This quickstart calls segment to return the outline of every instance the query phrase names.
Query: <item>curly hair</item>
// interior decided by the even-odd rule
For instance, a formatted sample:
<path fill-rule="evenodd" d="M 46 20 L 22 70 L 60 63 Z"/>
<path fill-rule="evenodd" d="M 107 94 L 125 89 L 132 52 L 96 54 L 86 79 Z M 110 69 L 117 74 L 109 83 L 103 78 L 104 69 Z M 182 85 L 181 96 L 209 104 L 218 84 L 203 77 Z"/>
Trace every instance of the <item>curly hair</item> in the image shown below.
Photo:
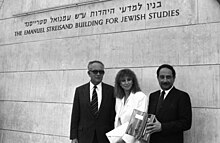
<path fill-rule="evenodd" d="M 135 74 L 132 70 L 128 69 L 123 69 L 119 71 L 116 76 L 115 81 L 115 86 L 114 91 L 115 97 L 122 99 L 125 95 L 125 93 L 123 89 L 120 85 L 121 81 L 124 77 L 128 77 L 132 79 L 133 83 L 132 87 L 131 88 L 131 92 L 133 93 L 137 93 L 135 92 L 141 91 L 137 78 Z"/>

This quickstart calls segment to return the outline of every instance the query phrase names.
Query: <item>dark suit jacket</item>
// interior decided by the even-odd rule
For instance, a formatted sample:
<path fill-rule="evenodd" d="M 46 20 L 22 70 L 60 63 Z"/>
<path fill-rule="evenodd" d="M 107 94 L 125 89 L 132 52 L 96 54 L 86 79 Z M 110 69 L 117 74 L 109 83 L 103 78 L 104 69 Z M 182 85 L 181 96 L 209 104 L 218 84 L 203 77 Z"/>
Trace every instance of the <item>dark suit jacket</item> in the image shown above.
<path fill-rule="evenodd" d="M 115 104 L 114 91 L 113 87 L 104 83 L 102 83 L 102 99 L 101 104 L 99 110 L 98 116 L 96 119 L 93 115 L 90 108 L 90 104 L 89 83 L 88 83 L 76 88 L 73 106 L 72 110 L 72 114 L 70 132 L 70 138 L 71 140 L 77 138 L 79 142 L 80 143 L 91 143 L 93 140 L 94 134 L 96 131 L 97 138 L 99 142 L 100 143 L 109 143 L 109 142 L 105 134 L 107 132 L 113 129 L 114 128 L 115 110 Z"/>
<path fill-rule="evenodd" d="M 154 133 L 152 134 L 150 139 L 150 143 L 183 143 L 183 131 L 187 130 L 191 128 L 192 116 L 191 102 L 190 99 L 189 95 L 185 92 L 179 90 L 174 87 L 173 87 L 166 97 L 161 108 L 156 116 L 156 117 L 160 123 L 161 122 L 162 127 L 162 131 L 160 132 Z M 156 114 L 156 110 L 158 99 L 160 94 L 160 90 L 159 90 L 151 94 L 150 95 L 149 100 L 149 104 L 148 113 L 152 114 Z"/>

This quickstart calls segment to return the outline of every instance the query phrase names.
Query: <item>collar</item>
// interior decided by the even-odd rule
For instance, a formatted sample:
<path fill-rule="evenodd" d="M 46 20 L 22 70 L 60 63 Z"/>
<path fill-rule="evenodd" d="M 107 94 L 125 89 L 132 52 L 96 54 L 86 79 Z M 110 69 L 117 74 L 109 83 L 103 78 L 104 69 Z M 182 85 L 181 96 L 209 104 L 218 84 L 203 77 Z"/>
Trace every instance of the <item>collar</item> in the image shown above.
<path fill-rule="evenodd" d="M 90 81 L 90 90 L 94 90 L 93 89 L 95 85 Z M 98 85 L 95 86 L 97 86 L 97 90 L 100 90 L 102 86 L 101 87 L 102 83 L 101 81 Z"/>
<path fill-rule="evenodd" d="M 165 91 L 165 95 L 169 95 L 167 94 L 172 90 L 174 86 L 173 85 L 170 89 L 166 90 Z M 164 91 L 162 90 L 161 88 L 160 92 Z"/>

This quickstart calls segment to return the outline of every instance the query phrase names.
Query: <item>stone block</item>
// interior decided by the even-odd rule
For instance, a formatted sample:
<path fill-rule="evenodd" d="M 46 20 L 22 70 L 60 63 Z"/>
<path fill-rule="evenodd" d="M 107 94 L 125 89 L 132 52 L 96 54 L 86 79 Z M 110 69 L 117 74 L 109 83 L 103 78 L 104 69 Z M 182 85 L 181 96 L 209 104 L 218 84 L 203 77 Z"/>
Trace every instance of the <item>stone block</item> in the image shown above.
<path fill-rule="evenodd" d="M 219 142 L 220 138 L 220 128 L 219 119 L 220 115 L 219 110 L 218 110 L 211 108 L 194 108 L 193 111 L 193 117 L 192 128 L 188 131 L 185 133 L 184 138 L 185 141 L 184 142 L 188 143 L 192 143 L 192 142 L 196 143 L 207 142 L 211 143 L 215 143 Z"/>
<path fill-rule="evenodd" d="M 220 14 L 219 16 L 220 10 L 220 2 L 219 4 L 218 0 L 213 0 L 209 1 L 205 0 L 199 0 L 198 3 L 198 17 L 199 21 L 197 22 L 202 23 L 206 23 L 219 22 L 220 20 Z"/>
<path fill-rule="evenodd" d="M 15 131 L 7 130 L 0 130 L 0 135 L 1 133 L 0 140 L 1 138 L 1 143 L 7 142 L 8 143 L 14 143 L 16 140 L 16 143 L 69 143 L 70 141 L 68 137 L 61 136 L 57 136 L 46 134 L 40 134 L 36 133 Z"/>
<path fill-rule="evenodd" d="M 72 104 L 58 103 L 36 102 L 25 102 L 5 101 L 1 101 L 1 105 L 0 118 L 1 123 L 0 125 L 1 129 L 16 131 L 22 132 L 26 132 L 38 134 L 41 134 L 57 136 L 64 136 L 68 137 L 69 135 L 70 122 L 71 116 L 71 112 Z"/>
<path fill-rule="evenodd" d="M 204 66 L 197 65 L 199 66 L 184 66 L 176 67 L 177 76 L 175 81 L 175 85 L 181 89 L 189 93 L 193 107 L 207 108 L 211 108 L 218 109 L 220 106 L 220 97 L 219 99 L 220 91 L 220 75 L 219 66 L 217 65 L 202 65 Z"/>

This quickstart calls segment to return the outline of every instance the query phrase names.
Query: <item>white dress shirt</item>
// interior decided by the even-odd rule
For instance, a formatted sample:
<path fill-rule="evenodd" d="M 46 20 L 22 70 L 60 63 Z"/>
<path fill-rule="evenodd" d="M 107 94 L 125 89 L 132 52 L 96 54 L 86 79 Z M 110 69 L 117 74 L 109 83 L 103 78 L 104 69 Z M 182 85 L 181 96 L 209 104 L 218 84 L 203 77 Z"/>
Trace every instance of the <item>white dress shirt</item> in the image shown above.
<path fill-rule="evenodd" d="M 96 90 L 98 98 L 98 110 L 100 108 L 102 97 L 102 85 L 100 82 L 97 86 L 96 84 L 97 87 Z M 90 81 L 90 103 L 92 100 L 92 95 L 94 88 L 94 83 L 93 85 Z"/>
<path fill-rule="evenodd" d="M 173 85 L 170 89 L 166 90 L 164 90 L 165 91 L 164 100 L 166 98 L 168 94 L 174 86 Z M 162 92 L 163 91 L 162 88 L 160 91 Z"/>

